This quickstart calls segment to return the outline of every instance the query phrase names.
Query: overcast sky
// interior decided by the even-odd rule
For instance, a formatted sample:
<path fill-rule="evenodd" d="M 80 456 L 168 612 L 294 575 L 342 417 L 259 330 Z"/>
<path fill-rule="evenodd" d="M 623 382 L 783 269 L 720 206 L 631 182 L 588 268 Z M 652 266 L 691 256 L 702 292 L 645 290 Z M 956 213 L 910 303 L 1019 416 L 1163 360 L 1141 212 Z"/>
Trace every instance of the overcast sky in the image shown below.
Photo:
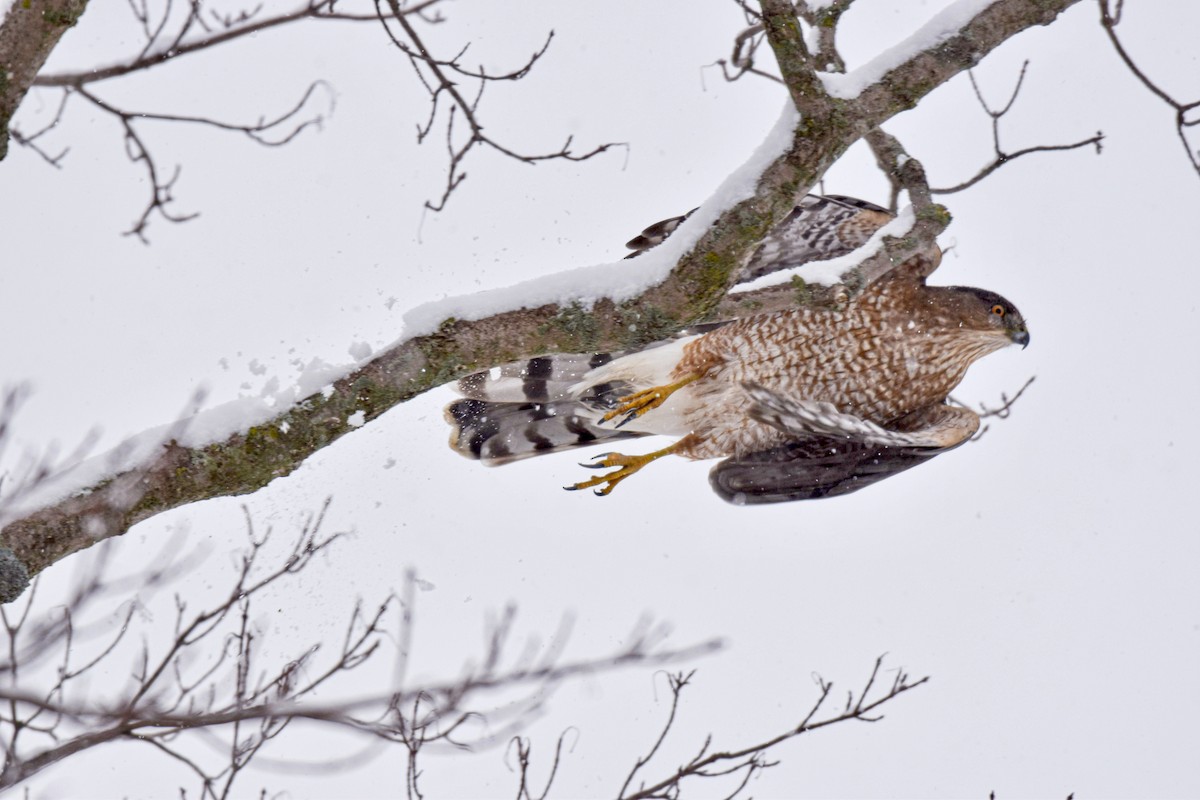
<path fill-rule="evenodd" d="M 209 555 L 179 589 L 197 605 L 218 595 L 245 540 L 243 510 L 284 537 L 331 495 L 327 528 L 355 534 L 259 609 L 267 656 L 283 659 L 324 638 L 336 641 L 357 597 L 376 603 L 414 568 L 427 583 L 418 598 L 413 677 L 448 675 L 479 654 L 486 620 L 509 601 L 519 605 L 518 634 L 550 637 L 566 612 L 575 618 L 568 658 L 611 654 L 643 613 L 671 623 L 678 646 L 722 636 L 726 649 L 703 659 L 657 773 L 667 773 L 713 732 L 715 748 L 741 747 L 795 725 L 816 698 L 812 673 L 856 689 L 878 656 L 932 682 L 889 705 L 883 723 L 843 725 L 782 745 L 750 791 L 756 797 L 1129 797 L 1195 797 L 1200 644 L 1200 546 L 1195 518 L 1198 306 L 1194 246 L 1200 186 L 1174 134 L 1171 112 L 1122 68 L 1085 1 L 1050 26 L 1016 36 L 976 70 L 984 94 L 999 106 L 1028 58 L 1024 90 L 1001 130 L 1006 147 L 1065 143 L 1104 131 L 1105 147 L 1013 161 L 970 191 L 942 198 L 955 217 L 942 245 L 954 245 L 932 282 L 987 287 L 1015 301 L 1029 322 L 1033 342 L 977 363 L 956 396 L 993 405 L 1036 375 L 1027 395 L 979 441 L 848 498 L 756 508 L 729 507 L 708 490 L 708 464 L 663 459 L 604 499 L 559 489 L 586 476 L 571 453 L 488 470 L 449 451 L 440 408 L 454 396 L 441 388 L 391 411 L 252 496 L 211 501 L 152 518 L 110 546 L 131 570 L 175 532 Z M 94 89 L 127 109 L 247 120 L 285 110 L 316 77 L 331 85 L 337 108 L 322 127 L 277 150 L 209 129 L 148 123 L 139 127 L 162 165 L 182 164 L 174 210 L 201 214 L 183 226 L 152 220 L 148 246 L 122 234 L 139 215 L 149 192 L 142 172 L 125 158 L 118 124 L 73 100 L 46 148 L 71 147 L 60 171 L 15 144 L 0 168 L 0 384 L 28 381 L 35 391 L 16 425 L 21 447 L 71 446 L 99 426 L 102 448 L 177 416 L 196 387 L 207 387 L 209 406 L 289 383 L 313 358 L 336 364 L 396 340 L 404 312 L 424 302 L 614 259 L 642 226 L 696 206 L 753 152 L 779 116 L 783 90 L 762 79 L 727 85 L 709 64 L 727 54 L 742 17 L 729 0 L 583 3 L 454 1 L 427 44 L 445 56 L 471 41 L 471 58 L 498 70 L 521 62 L 554 29 L 551 51 L 524 82 L 489 88 L 481 112 L 491 134 L 520 150 L 555 150 L 569 134 L 582 150 L 610 140 L 631 145 L 584 163 L 529 166 L 480 153 L 465 166 L 469 176 L 441 215 L 421 211 L 443 189 L 444 148 L 413 142 L 428 105 L 408 66 L 372 24 L 295 26 Z M 535 766 L 567 727 L 579 732 L 555 783 L 558 796 L 613 795 L 666 714 L 665 682 L 645 669 L 570 684 L 533 728 Z M 925 164 L 934 185 L 958 184 L 991 158 L 990 126 L 963 74 L 887 126 Z M 130 745 L 82 756 L 32 782 L 34 796 L 169 796 L 192 778 L 149 749 Z M 1195 2 L 1128 4 L 1125 36 L 1147 71 L 1185 99 L 1199 97 Z M 264 786 L 298 797 L 403 795 L 403 757 L 398 748 L 351 772 L 323 777 L 264 770 L 241 779 L 245 796 Z M 140 33 L 124 4 L 94 4 L 53 54 L 48 71 L 88 68 L 136 53 Z M 908 35 L 946 2 L 859 0 L 843 22 L 843 52 L 852 67 Z M 510 794 L 516 785 L 500 751 L 427 758 L 423 785 L 431 798 Z M 886 184 L 859 146 L 826 176 L 825 190 L 886 202 Z M 58 95 L 40 90 L 27 97 L 16 122 L 31 131 L 53 115 Z M 39 605 L 51 606 L 90 552 L 49 569 Z M 332 746 L 302 732 L 268 755 L 305 759 Z M 153 600 L 142 624 L 161 633 L 174 612 L 170 596 Z M 624 449 L 642 453 L 666 443 L 645 440 Z"/>

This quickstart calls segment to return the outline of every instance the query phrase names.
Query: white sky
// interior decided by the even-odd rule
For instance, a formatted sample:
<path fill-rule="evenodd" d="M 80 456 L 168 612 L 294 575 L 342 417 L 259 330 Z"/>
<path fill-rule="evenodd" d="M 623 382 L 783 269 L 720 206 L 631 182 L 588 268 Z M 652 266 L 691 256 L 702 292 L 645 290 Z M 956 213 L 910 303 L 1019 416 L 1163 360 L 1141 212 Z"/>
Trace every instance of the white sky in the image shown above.
<path fill-rule="evenodd" d="M 442 389 L 384 415 L 253 496 L 189 506 L 141 524 L 116 545 L 120 563 L 135 564 L 176 531 L 211 555 L 182 589 L 197 604 L 222 584 L 244 539 L 241 505 L 283 535 L 332 494 L 329 527 L 357 533 L 261 612 L 268 653 L 282 658 L 323 637 L 336 638 L 356 596 L 376 602 L 412 567 L 433 586 L 419 596 L 415 675 L 446 675 L 478 652 L 485 618 L 511 600 L 520 606 L 519 633 L 550 637 L 564 611 L 576 617 L 569 656 L 602 655 L 615 649 L 643 611 L 673 623 L 676 645 L 722 636 L 727 650 L 701 662 L 664 773 L 716 731 L 716 747 L 737 747 L 797 722 L 815 697 L 811 672 L 856 688 L 879 653 L 932 683 L 895 702 L 880 725 L 844 726 L 784 745 L 751 791 L 755 797 L 1048 797 L 1197 796 L 1194 721 L 1200 702 L 1194 667 L 1200 654 L 1199 546 L 1191 503 L 1199 444 L 1191 404 L 1200 392 L 1194 361 L 1199 285 L 1186 232 L 1195 229 L 1200 185 L 1175 140 L 1170 111 L 1133 82 L 1104 40 L 1093 3 L 1081 3 L 1053 26 L 1024 33 L 988 58 L 976 74 L 994 106 L 1005 100 L 1024 58 L 1032 61 L 1021 98 L 1003 125 L 1006 147 L 1073 141 L 1103 129 L 1106 149 L 1030 157 L 1010 164 L 967 193 L 943 198 L 956 218 L 943 243 L 955 245 L 933 280 L 986 287 L 1012 298 L 1030 322 L 1032 346 L 987 357 L 957 395 L 991 403 L 1038 375 L 1016 410 L 981 441 L 848 498 L 763 508 L 728 507 L 707 489 L 708 463 L 658 462 L 605 500 L 557 488 L 585 476 L 568 453 L 489 471 L 446 449 Z M 643 226 L 699 203 L 757 148 L 780 114 L 781 89 L 759 80 L 727 85 L 706 64 L 725 56 L 741 17 L 729 1 L 501 4 L 458 0 L 428 44 L 446 53 L 471 40 L 473 56 L 499 69 L 529 54 L 553 27 L 551 52 L 526 82 L 491 89 L 482 102 L 490 133 L 529 151 L 627 140 L 632 146 L 583 164 L 520 165 L 482 154 L 466 165 L 470 176 L 442 215 L 422 215 L 421 201 L 441 194 L 443 150 L 411 141 L 427 107 L 407 67 L 372 26 L 329 25 L 281 31 L 95 90 L 130 108 L 246 119 L 285 108 L 318 76 L 335 86 L 338 108 L 321 132 L 274 151 L 204 129 L 143 125 L 163 164 L 183 163 L 176 210 L 202 213 L 183 227 L 153 222 L 150 248 L 120 234 L 140 212 L 147 186 L 124 158 L 118 126 L 74 103 L 51 145 L 72 147 L 61 172 L 16 146 L 1 166 L 0 383 L 31 380 L 36 392 L 18 422 L 22 445 L 72 444 L 98 424 L 104 447 L 177 415 L 197 385 L 209 387 L 209 406 L 287 385 L 312 358 L 338 364 L 398 337 L 404 312 L 423 303 L 613 259 Z M 665 714 L 663 679 L 633 670 L 564 688 L 532 731 L 536 759 L 568 725 L 580 734 L 556 781 L 559 796 L 612 795 Z M 958 183 L 990 158 L 989 126 L 963 75 L 889 126 L 940 185 Z M 131 746 L 83 757 L 32 782 L 34 796 L 166 796 L 191 779 L 149 751 Z M 1128 7 L 1127 41 L 1171 90 L 1196 92 L 1198 7 L 1178 0 Z M 266 771 L 243 778 L 245 795 L 263 785 L 299 796 L 393 797 L 404 793 L 401 751 L 329 778 Z M 843 22 L 844 53 L 853 68 L 921 26 L 946 3 L 859 0 Z M 140 45 L 125 4 L 94 5 L 53 56 L 51 70 L 111 62 Z M 499 751 L 426 760 L 424 786 L 431 797 L 509 794 L 515 785 Z M 872 160 L 858 147 L 828 175 L 827 191 L 886 200 Z M 17 123 L 33 130 L 58 101 L 49 91 L 29 96 Z M 87 552 L 47 572 L 42 601 L 51 604 Z M 311 757 L 313 739 L 284 737 L 272 757 Z M 169 624 L 172 602 L 159 596 L 146 625 Z"/>

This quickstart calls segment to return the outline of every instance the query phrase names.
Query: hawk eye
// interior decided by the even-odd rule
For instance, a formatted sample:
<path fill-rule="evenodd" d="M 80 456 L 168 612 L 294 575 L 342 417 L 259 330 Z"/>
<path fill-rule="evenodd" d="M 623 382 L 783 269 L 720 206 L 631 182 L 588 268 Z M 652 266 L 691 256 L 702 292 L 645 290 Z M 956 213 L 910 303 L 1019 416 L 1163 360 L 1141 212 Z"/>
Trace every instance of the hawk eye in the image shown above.
<path fill-rule="evenodd" d="M 992 314 L 1002 317 L 1005 315 L 1005 309 L 1001 304 L 997 304 L 992 306 L 991 311 Z"/>

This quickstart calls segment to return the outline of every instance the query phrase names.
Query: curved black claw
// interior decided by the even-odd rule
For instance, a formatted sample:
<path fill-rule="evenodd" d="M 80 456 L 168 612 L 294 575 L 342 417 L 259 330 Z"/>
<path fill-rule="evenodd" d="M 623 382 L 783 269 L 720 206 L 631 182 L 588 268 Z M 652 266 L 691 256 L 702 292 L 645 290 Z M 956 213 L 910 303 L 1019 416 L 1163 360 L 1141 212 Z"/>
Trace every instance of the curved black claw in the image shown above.
<path fill-rule="evenodd" d="M 614 430 L 619 429 L 630 422 L 637 418 L 639 412 L 635 411 L 631 411 L 620 421 L 614 425 Z"/>
<path fill-rule="evenodd" d="M 602 463 L 584 463 L 580 462 L 578 466 L 589 469 L 605 469 L 609 467 L 609 465 Z M 592 461 L 605 459 L 616 454 L 610 452 L 608 453 L 603 453 L 592 457 Z"/>

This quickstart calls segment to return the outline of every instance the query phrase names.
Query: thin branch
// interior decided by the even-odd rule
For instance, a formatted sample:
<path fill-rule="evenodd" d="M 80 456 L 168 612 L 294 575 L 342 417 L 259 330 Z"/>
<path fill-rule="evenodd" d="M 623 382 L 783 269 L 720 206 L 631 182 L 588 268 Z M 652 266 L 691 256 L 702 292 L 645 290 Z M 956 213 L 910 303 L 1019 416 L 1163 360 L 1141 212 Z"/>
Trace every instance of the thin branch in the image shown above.
<path fill-rule="evenodd" d="M 1001 108 L 994 109 L 987 103 L 977 82 L 973 70 L 968 70 L 968 75 L 976 98 L 980 106 L 991 119 L 994 158 L 973 177 L 951 187 L 931 189 L 935 194 L 952 194 L 967 189 L 984 179 L 1002 166 L 1028 154 L 1039 152 L 1048 152 L 1072 150 L 1090 145 L 1094 147 L 1097 154 L 1101 154 L 1104 135 L 1099 130 L 1094 136 L 1070 144 L 1033 146 L 1009 153 L 1000 146 L 1000 121 L 1012 108 L 1016 101 L 1024 81 L 1029 62 L 1025 60 L 1023 64 L 1009 99 Z"/>
<path fill-rule="evenodd" d="M 746 12 L 748 25 L 735 36 L 729 59 L 717 59 L 711 66 L 720 66 L 725 81 L 734 82 L 749 74 L 768 79 L 777 83 L 783 83 L 781 78 L 756 67 L 756 59 L 759 49 L 766 42 L 765 28 L 758 13 L 750 8 L 744 0 L 734 0 Z"/>
<path fill-rule="evenodd" d="M 61 169 L 61 161 L 69 153 L 70 147 L 63 148 L 57 155 L 51 155 L 37 143 L 38 139 L 56 127 L 62 120 L 69 97 L 69 91 L 63 91 L 56 112 L 50 122 L 30 135 L 23 135 L 15 125 L 10 128 L 9 133 L 13 141 L 22 146 L 30 148 L 51 166 L 57 169 Z"/>
<path fill-rule="evenodd" d="M 171 210 L 174 187 L 181 171 L 178 165 L 169 175 L 156 164 L 152 150 L 135 125 L 145 120 L 194 124 L 247 135 L 263 146 L 282 146 L 311 126 L 320 125 L 326 114 L 316 114 L 306 119 L 299 118 L 318 86 L 325 86 L 323 81 L 314 81 L 293 108 L 274 118 L 263 118 L 252 124 L 227 123 L 210 117 L 126 111 L 98 98 L 88 85 L 157 67 L 180 56 L 198 52 L 283 25 L 308 20 L 369 22 L 378 19 L 374 14 L 349 13 L 336 10 L 336 0 L 307 0 L 303 7 L 286 13 L 262 16 L 260 7 L 235 13 L 208 11 L 203 0 L 188 0 L 181 14 L 173 13 L 174 4 L 169 0 L 162 5 L 161 16 L 154 21 L 146 0 L 129 0 L 129 7 L 142 32 L 144 43 L 138 53 L 122 62 L 104 68 L 31 77 L 32 85 L 63 88 L 62 107 L 75 92 L 104 112 L 115 117 L 123 128 L 127 157 L 145 167 L 150 196 L 145 208 L 126 233 L 148 243 L 145 230 L 153 216 L 178 224 L 195 218 L 198 214 L 176 214 Z M 28 137 L 13 129 L 13 140 L 31 149 L 52 166 L 59 167 L 67 149 L 53 156 L 36 142 L 37 137 L 56 124 L 62 115 L 62 109 L 46 129 Z M 402 18 L 413 15 L 429 24 L 442 21 L 436 9 L 441 0 L 422 0 L 396 12 Z M 3 55 L 3 36 L 0 30 L 0 55 Z M 330 91 L 330 109 L 332 113 L 333 95 Z M 215 27 L 206 20 L 208 16 L 216 23 Z"/>
<path fill-rule="evenodd" d="M 879 656 L 866 685 L 856 696 L 852 694 L 844 712 L 817 720 L 816 716 L 828 698 L 833 688 L 833 683 L 819 681 L 820 695 L 803 720 L 793 728 L 777 735 L 753 744 L 730 750 L 709 753 L 707 742 L 697 755 L 666 777 L 652 784 L 641 786 L 636 792 L 619 794 L 620 800 L 647 800 L 651 798 L 678 797 L 683 781 L 696 778 L 709 778 L 732 774 L 742 771 L 753 773 L 772 765 L 764 759 L 770 748 L 801 735 L 852 720 L 871 722 L 882 720 L 882 715 L 872 713 L 897 697 L 928 682 L 928 676 L 909 683 L 909 676 L 902 669 L 898 670 L 890 688 L 877 698 L 869 696 L 882 667 L 883 656 Z M 686 686 L 687 682 L 672 682 L 672 691 L 677 695 Z M 745 777 L 740 786 L 745 787 Z"/>
<path fill-rule="evenodd" d="M 721 647 L 715 640 L 678 648 L 664 647 L 659 626 L 641 622 L 619 651 L 603 656 L 561 662 L 564 642 L 553 640 L 537 659 L 522 658 L 506 667 L 516 609 L 508 608 L 486 638 L 484 659 L 455 678 L 415 687 L 394 686 L 366 696 L 327 700 L 338 681 L 370 660 L 387 641 L 408 648 L 408 637 L 396 641 L 387 635 L 390 615 L 397 613 L 401 598 L 391 594 L 369 612 L 356 602 L 340 650 L 318 662 L 319 643 L 275 666 L 264 669 L 253 607 L 263 592 L 304 571 L 343 534 L 321 532 L 328 503 L 304 522 L 289 549 L 266 564 L 272 530 L 260 532 L 246 514 L 247 548 L 237 563 L 228 590 L 210 606 L 195 611 L 177 594 L 175 630 L 163 647 L 143 643 L 128 685 L 102 694 L 77 684 L 100 664 L 113 660 L 132 620 L 135 603 L 129 603 L 113 634 L 77 667 L 69 666 L 79 647 L 74 621 L 88 604 L 71 608 L 56 627 L 33 622 L 32 595 L 19 615 L 0 607 L 9 646 L 8 680 L 0 682 L 0 738 L 7 758 L 0 774 L 0 789 L 12 786 L 83 751 L 125 738 L 143 741 L 190 768 L 202 781 L 202 796 L 231 797 L 236 779 L 268 742 L 281 736 L 297 718 L 406 747 L 409 754 L 411 796 L 420 798 L 418 756 L 428 746 L 477 747 L 523 729 L 557 686 L 570 679 L 631 666 L 657 666 L 705 655 Z M 49 689 L 34 689 L 22 677 L 25 637 L 54 632 L 31 652 L 53 648 L 63 660 Z M 175 742 L 183 734 L 201 735 L 219 747 L 216 768 L 179 748 Z M 410 592 L 403 625 L 412 626 Z M 97 588 L 89 596 L 93 604 L 105 593 Z M 485 729 L 477 736 L 467 729 L 468 725 Z"/>
<path fill-rule="evenodd" d="M 988 407 L 986 404 L 980 403 L 981 413 L 978 415 L 982 418 L 995 417 L 1001 419 L 1007 419 L 1011 412 L 1012 407 L 1032 384 L 1037 377 L 1032 375 L 1010 399 L 1006 393 L 1001 393 L 1001 405 L 993 409 Z"/>
<path fill-rule="evenodd" d="M 87 0 L 43 0 L 35 4 L 19 2 L 10 4 L 0 23 L 0 63 L 4 71 L 0 78 L 0 162 L 6 157 L 12 119 L 45 62 L 65 32 L 75 25 L 87 4 Z"/>
<path fill-rule="evenodd" d="M 971 178 L 953 186 L 942 188 L 932 188 L 931 191 L 936 194 L 950 194 L 965 190 L 979 182 L 1001 167 L 1020 157 L 1033 153 L 1042 152 L 1051 152 L 1072 150 L 1092 145 L 1098 155 L 1101 151 L 1104 134 L 1098 131 L 1096 135 L 1070 144 L 1060 145 L 1042 145 L 1025 148 L 1009 153 L 997 152 L 996 158 Z"/>
<path fill-rule="evenodd" d="M 477 147 L 489 148 L 508 158 L 531 165 L 550 160 L 585 161 L 616 147 L 629 147 L 624 143 L 608 143 L 600 145 L 585 153 L 576 153 L 571 150 L 573 137 L 568 136 L 562 147 L 555 151 L 538 154 L 525 154 L 499 142 L 485 133 L 478 111 L 485 87 L 496 82 L 521 80 L 529 73 L 548 50 L 554 35 L 551 30 L 540 48 L 516 69 L 503 73 L 490 73 L 482 68 L 472 69 L 463 66 L 460 60 L 466 51 L 465 47 L 449 60 L 433 56 L 414 27 L 402 12 L 399 0 L 386 0 L 391 15 L 384 14 L 383 0 L 375 0 L 378 19 L 393 45 L 408 58 L 410 65 L 430 95 L 430 113 L 425 124 L 418 127 L 417 140 L 421 144 L 431 132 L 438 115 L 440 100 L 449 97 L 446 118 L 445 138 L 448 162 L 445 187 L 437 201 L 426 200 L 424 205 L 427 210 L 439 212 L 444 209 L 451 196 L 468 176 L 462 167 L 468 155 Z M 478 81 L 475 97 L 469 102 L 460 91 L 458 77 Z M 461 118 L 466 126 L 465 134 L 455 135 L 455 118 Z M 403 39 L 392 30 L 388 20 L 394 20 L 401 30 Z"/>
<path fill-rule="evenodd" d="M 932 193 L 922 164 L 910 155 L 899 141 L 881 128 L 875 128 L 864 137 L 876 158 L 877 164 L 892 185 L 892 203 L 896 203 L 896 197 L 901 190 L 906 192 L 918 218 L 946 215 L 945 209 L 934 203 L 931 198 Z M 934 237 L 928 237 L 931 244 Z"/>
<path fill-rule="evenodd" d="M 983 402 L 979 403 L 979 411 L 976 412 L 981 419 L 985 419 L 994 417 L 1001 420 L 1006 419 L 1010 416 L 1012 409 L 1015 404 L 1036 379 L 1036 375 L 1030 377 L 1010 398 L 1007 393 L 1001 392 L 1001 405 L 995 408 L 991 408 Z M 989 430 L 990 424 L 986 424 L 972 437 L 972 441 L 980 440 Z M 952 396 L 948 398 L 949 402 L 964 408 L 971 409 L 969 405 Z"/>
<path fill-rule="evenodd" d="M 767 757 L 771 748 L 807 733 L 850 721 L 877 722 L 884 718 L 878 711 L 887 703 L 927 682 L 928 676 L 912 681 L 904 669 L 896 669 L 891 685 L 881 693 L 875 686 L 883 671 L 883 655 L 876 659 L 866 684 L 856 693 L 850 691 L 845 708 L 841 712 L 818 718 L 835 686 L 817 676 L 818 697 L 798 723 L 775 735 L 747 745 L 727 750 L 713 750 L 713 735 L 707 735 L 694 755 L 659 779 L 641 782 L 633 789 L 633 783 L 639 773 L 650 767 L 664 742 L 676 730 L 683 692 L 692 682 L 696 671 L 674 673 L 668 676 L 671 699 L 667 717 L 655 741 L 644 755 L 638 756 L 617 794 L 619 800 L 673 799 L 685 796 L 685 784 L 689 787 L 702 780 L 736 777 L 737 781 L 725 797 L 732 798 L 741 794 L 756 774 L 780 763 Z M 529 775 L 532 747 L 528 740 L 517 739 L 509 745 L 517 750 L 518 800 L 541 800 L 549 791 L 560 764 L 563 739 L 559 736 L 549 776 L 540 795 L 534 795 L 529 789 Z"/>
<path fill-rule="evenodd" d="M 37 86 L 68 86 L 75 87 L 123 76 L 155 67 L 172 60 L 206 50 L 241 38 L 252 37 L 269 29 L 305 20 L 359 22 L 373 22 L 378 19 L 376 14 L 358 14 L 334 10 L 338 0 L 308 0 L 308 4 L 296 10 L 255 20 L 247 19 L 242 25 L 236 22 L 217 33 L 190 41 L 182 41 L 196 17 L 190 13 L 184 28 L 175 35 L 169 46 L 143 53 L 128 61 L 97 69 L 66 73 L 54 73 L 39 75 L 32 83 Z M 440 22 L 441 18 L 426 15 L 443 0 L 422 0 L 404 8 L 399 13 L 405 16 L 417 16 L 428 22 Z"/>
<path fill-rule="evenodd" d="M 669 686 L 672 693 L 671 706 L 666 720 L 655 742 L 645 755 L 637 758 L 620 789 L 617 797 L 625 797 L 626 793 L 636 774 L 652 760 L 669 734 L 674 724 L 683 688 L 688 685 L 695 674 L 695 669 L 686 674 L 679 672 L 668 676 Z"/>
<path fill-rule="evenodd" d="M 1114 12 L 1109 0 L 1097 0 L 1100 11 L 1100 23 L 1121 60 L 1135 77 L 1151 92 L 1174 110 L 1177 135 L 1194 170 L 1200 176 L 1200 150 L 1195 149 L 1187 137 L 1187 129 L 1197 124 L 1200 120 L 1187 120 L 1188 113 L 1200 107 L 1200 100 L 1185 103 L 1176 99 L 1163 89 L 1142 70 L 1127 50 L 1117 34 L 1116 29 L 1120 23 L 1123 10 L 1123 0 L 1118 0 Z"/>
<path fill-rule="evenodd" d="M 260 145 L 267 147 L 278 147 L 287 144 L 307 128 L 321 125 L 326 115 L 320 113 L 306 119 L 297 119 L 319 87 L 330 89 L 324 81 L 317 81 L 310 85 L 298 101 L 288 110 L 273 118 L 262 118 L 254 123 L 245 124 L 229 123 L 205 117 L 174 115 L 124 110 L 102 99 L 82 85 L 70 90 L 78 94 L 100 110 L 116 118 L 124 131 L 127 155 L 132 162 L 142 164 L 147 172 L 150 198 L 142 213 L 125 235 L 135 235 L 145 244 L 149 243 L 145 234 L 151 216 L 156 214 L 169 222 L 182 223 L 196 218 L 198 213 L 177 215 L 168 208 L 174 202 L 173 189 L 181 170 L 177 164 L 169 180 L 163 178 L 153 154 L 134 124 L 144 121 L 176 122 L 207 126 L 226 131 L 242 133 Z M 327 114 L 333 111 L 333 94 L 329 91 L 330 108 Z"/>

